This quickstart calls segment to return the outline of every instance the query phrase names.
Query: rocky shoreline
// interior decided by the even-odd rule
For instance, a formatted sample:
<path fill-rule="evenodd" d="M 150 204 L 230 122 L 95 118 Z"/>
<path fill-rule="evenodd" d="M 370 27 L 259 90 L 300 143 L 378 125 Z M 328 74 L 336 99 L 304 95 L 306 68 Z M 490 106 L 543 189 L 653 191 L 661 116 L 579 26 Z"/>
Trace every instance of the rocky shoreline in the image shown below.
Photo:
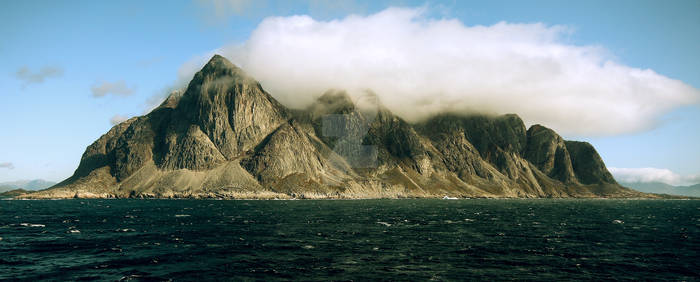
<path fill-rule="evenodd" d="M 270 191 L 266 191 L 242 193 L 175 193 L 157 194 L 149 193 L 125 195 L 106 193 L 94 193 L 87 191 L 76 191 L 78 192 L 54 193 L 47 194 L 43 193 L 26 193 L 7 198 L 7 199 L 24 200 L 46 200 L 69 199 L 205 199 L 228 200 L 300 200 L 309 199 L 320 200 L 324 199 L 333 200 L 368 199 L 425 199 L 429 198 L 438 199 L 442 199 L 446 197 L 460 199 L 698 199 L 693 197 L 635 192 L 626 195 L 612 195 L 608 196 L 588 195 L 583 195 L 575 197 L 510 197 L 494 195 L 486 196 L 462 195 L 419 195 L 397 194 L 373 195 L 341 194 L 343 193 L 327 194 L 310 193 L 304 194 L 289 194 Z"/>

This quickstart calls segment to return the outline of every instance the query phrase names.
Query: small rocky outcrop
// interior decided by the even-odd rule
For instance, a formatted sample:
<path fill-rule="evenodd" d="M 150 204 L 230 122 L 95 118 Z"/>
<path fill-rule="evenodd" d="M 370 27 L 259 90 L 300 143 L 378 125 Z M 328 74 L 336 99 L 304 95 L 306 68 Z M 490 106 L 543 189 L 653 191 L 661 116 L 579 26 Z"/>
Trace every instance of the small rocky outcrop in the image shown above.
<path fill-rule="evenodd" d="M 30 191 L 22 189 L 15 189 L 11 190 L 3 192 L 0 193 L 0 199 L 5 198 L 12 198 L 27 194 L 33 192 L 31 191 Z"/>

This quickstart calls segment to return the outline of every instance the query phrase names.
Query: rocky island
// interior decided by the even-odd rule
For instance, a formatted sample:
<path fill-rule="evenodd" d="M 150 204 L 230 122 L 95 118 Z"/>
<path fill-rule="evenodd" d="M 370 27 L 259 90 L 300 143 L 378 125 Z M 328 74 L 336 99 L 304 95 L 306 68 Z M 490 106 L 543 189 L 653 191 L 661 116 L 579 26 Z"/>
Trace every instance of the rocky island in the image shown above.
<path fill-rule="evenodd" d="M 517 115 L 491 116 L 453 113 L 441 114 L 417 123 L 410 123 L 391 113 L 369 90 L 361 100 L 355 100 L 342 90 L 329 90 L 306 109 L 290 109 L 282 105 L 263 89 L 260 83 L 223 57 L 216 55 L 197 73 L 184 91 L 172 93 L 161 105 L 146 115 L 132 118 L 115 126 L 86 149 L 74 174 L 69 178 L 45 190 L 19 196 L 23 198 L 266 198 L 357 198 L 450 197 L 645 197 L 650 195 L 619 186 L 594 148 L 588 143 L 565 140 L 554 131 L 541 125 L 526 126 Z"/>

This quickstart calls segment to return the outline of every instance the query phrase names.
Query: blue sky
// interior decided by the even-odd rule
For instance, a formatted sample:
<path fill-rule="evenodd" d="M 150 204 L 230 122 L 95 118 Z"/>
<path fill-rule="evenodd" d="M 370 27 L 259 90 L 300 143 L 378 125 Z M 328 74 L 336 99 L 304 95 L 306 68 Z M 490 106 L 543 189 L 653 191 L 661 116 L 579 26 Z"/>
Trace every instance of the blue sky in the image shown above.
<path fill-rule="evenodd" d="M 335 2 L 315 1 L 290 2 L 258 1 L 5 1 L 0 4 L 0 95 L 0 182 L 36 178 L 59 181 L 73 174 L 84 149 L 112 126 L 110 119 L 142 115 L 170 90 L 182 83 L 182 76 L 190 73 L 185 66 L 223 48 L 244 44 L 265 18 L 307 15 L 316 21 L 342 20 L 350 14 L 368 16 L 394 6 L 423 9 L 423 18 L 457 20 L 465 26 L 492 26 L 498 23 L 560 25 L 568 30 L 559 42 L 573 46 L 598 46 L 615 62 L 632 68 L 653 70 L 657 74 L 680 81 L 696 89 L 700 87 L 700 3 L 696 1 L 462 1 L 339 1 Z M 629 132 L 597 134 L 573 132 L 564 134 L 566 138 L 589 141 L 596 147 L 610 168 L 655 168 L 665 173 L 672 172 L 671 183 L 686 184 L 699 180 L 700 168 L 700 108 L 697 103 L 685 103 L 655 116 L 653 125 Z M 96 98 L 97 91 L 105 95 Z"/>

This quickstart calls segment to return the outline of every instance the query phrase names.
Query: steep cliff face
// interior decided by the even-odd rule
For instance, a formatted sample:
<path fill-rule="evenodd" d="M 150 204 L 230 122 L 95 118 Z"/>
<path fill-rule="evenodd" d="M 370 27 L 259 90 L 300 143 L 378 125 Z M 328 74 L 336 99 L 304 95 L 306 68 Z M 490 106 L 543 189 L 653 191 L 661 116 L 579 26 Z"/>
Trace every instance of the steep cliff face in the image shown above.
<path fill-rule="evenodd" d="M 617 185 L 593 147 L 583 142 L 566 141 L 553 131 L 537 124 L 528 129 L 517 115 L 497 116 L 443 114 L 417 124 L 410 124 L 386 109 L 371 91 L 360 97 L 351 97 L 340 90 L 330 90 L 305 110 L 289 110 L 262 89 L 260 84 L 226 59 L 216 55 L 196 74 L 184 92 L 173 92 L 162 104 L 147 115 L 130 119 L 117 125 L 87 148 L 74 175 L 50 189 L 21 196 L 26 198 L 105 197 L 208 197 L 241 198 L 336 197 L 345 198 L 408 197 L 441 197 L 445 195 L 468 197 L 557 197 L 644 196 Z"/>
<path fill-rule="evenodd" d="M 592 145 L 586 142 L 572 141 L 566 141 L 565 144 L 571 155 L 572 165 L 574 171 L 579 182 L 583 184 L 595 184 L 600 183 L 617 184 L 612 175 L 607 169 L 602 159 Z"/>
<path fill-rule="evenodd" d="M 480 115 L 460 116 L 453 114 L 443 114 L 430 119 L 423 124 L 419 126 L 428 135 L 442 134 L 453 132 L 461 132 L 467 143 L 471 144 L 480 157 L 494 166 L 502 173 L 511 178 L 516 178 L 518 174 L 517 159 L 526 144 L 525 126 L 520 118 L 515 115 L 508 115 L 496 117 L 489 117 Z"/>
<path fill-rule="evenodd" d="M 532 125 L 527 132 L 527 146 L 523 153 L 524 157 L 541 171 L 552 178 L 568 184 L 577 182 L 576 176 L 573 169 L 570 155 L 565 143 L 564 139 L 552 130 L 540 125 Z"/>
<path fill-rule="evenodd" d="M 261 85 L 223 57 L 215 55 L 203 69 L 194 76 L 177 107 L 190 122 L 198 126 L 227 160 L 232 160 L 239 154 L 254 147 L 270 133 L 287 120 L 286 109 L 262 89 Z"/>

